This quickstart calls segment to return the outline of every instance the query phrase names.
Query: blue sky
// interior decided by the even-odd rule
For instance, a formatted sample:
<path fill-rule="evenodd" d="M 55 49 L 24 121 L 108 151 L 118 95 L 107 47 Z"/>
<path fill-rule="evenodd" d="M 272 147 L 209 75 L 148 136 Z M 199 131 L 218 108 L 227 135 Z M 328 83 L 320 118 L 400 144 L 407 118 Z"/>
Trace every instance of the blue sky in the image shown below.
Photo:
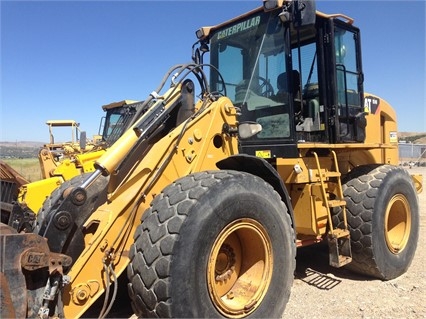
<path fill-rule="evenodd" d="M 1 88 L 0 141 L 48 141 L 48 131 L 45 121 L 52 119 L 75 119 L 89 136 L 97 133 L 102 112 L 101 105 L 125 99 L 142 100 L 157 87 L 166 71 L 173 65 L 190 61 L 192 44 L 196 41 L 195 30 L 202 26 L 217 24 L 261 5 L 261 0 L 241 1 L 2 1 L 0 5 L 1 37 L 0 58 Z M 365 91 L 378 95 L 389 102 L 397 111 L 400 131 L 426 132 L 425 27 L 426 1 L 319 1 L 317 3 L 317 9 L 326 13 L 343 13 L 355 19 L 355 25 L 361 29 Z"/>

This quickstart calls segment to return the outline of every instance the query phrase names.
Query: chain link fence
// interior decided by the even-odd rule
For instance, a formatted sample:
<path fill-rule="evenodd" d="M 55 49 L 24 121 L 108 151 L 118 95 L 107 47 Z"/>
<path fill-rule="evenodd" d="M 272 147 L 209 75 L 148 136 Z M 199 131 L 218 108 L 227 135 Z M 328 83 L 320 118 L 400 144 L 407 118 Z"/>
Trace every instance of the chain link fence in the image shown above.
<path fill-rule="evenodd" d="M 426 167 L 426 144 L 401 143 L 398 145 L 399 151 L 400 165 L 405 166 L 414 167 L 412 166 Z"/>

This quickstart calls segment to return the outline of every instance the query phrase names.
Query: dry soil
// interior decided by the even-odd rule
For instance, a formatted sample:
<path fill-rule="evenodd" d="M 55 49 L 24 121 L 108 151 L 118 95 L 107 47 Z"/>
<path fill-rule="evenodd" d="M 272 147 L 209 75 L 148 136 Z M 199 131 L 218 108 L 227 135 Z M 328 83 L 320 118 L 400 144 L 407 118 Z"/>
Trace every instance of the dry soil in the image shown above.
<path fill-rule="evenodd" d="M 398 278 L 388 281 L 383 281 L 356 275 L 344 269 L 338 269 L 328 266 L 328 253 L 326 249 L 321 250 L 310 248 L 298 251 L 295 281 L 293 285 L 290 299 L 282 318 L 319 318 L 323 319 L 336 318 L 426 318 L 426 190 L 419 194 L 420 210 L 420 234 L 416 253 L 411 265 L 407 272 Z M 426 168 L 413 168 L 408 170 L 412 174 L 423 174 L 424 184 L 426 180 Z"/>

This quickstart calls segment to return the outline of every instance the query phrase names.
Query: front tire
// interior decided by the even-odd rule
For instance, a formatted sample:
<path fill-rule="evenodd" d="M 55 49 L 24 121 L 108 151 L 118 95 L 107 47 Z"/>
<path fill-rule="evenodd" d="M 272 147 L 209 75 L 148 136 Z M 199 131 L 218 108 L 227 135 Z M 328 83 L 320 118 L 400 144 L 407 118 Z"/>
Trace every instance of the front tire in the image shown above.
<path fill-rule="evenodd" d="M 417 245 L 419 230 L 419 211 L 417 194 L 410 176 L 403 168 L 386 165 L 380 166 L 362 166 L 357 168 L 352 172 L 343 186 L 344 195 L 347 202 L 348 223 L 351 234 L 353 261 L 347 267 L 353 271 L 385 280 L 393 279 L 406 272 L 414 256 Z"/>
<path fill-rule="evenodd" d="M 143 317 L 225 317 L 240 318 L 250 316 L 261 318 L 281 317 L 289 298 L 295 265 L 295 238 L 287 208 L 273 188 L 262 179 L 246 173 L 231 171 L 208 171 L 187 176 L 176 181 L 155 198 L 151 207 L 145 213 L 135 235 L 135 241 L 130 250 L 130 263 L 128 268 L 129 290 L 135 313 Z"/>

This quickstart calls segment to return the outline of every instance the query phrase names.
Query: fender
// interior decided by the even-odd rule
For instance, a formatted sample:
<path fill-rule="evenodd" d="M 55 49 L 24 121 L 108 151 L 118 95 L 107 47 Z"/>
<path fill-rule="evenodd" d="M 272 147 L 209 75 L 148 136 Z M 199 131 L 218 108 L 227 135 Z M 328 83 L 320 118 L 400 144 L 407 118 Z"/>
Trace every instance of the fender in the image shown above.
<path fill-rule="evenodd" d="M 263 159 L 255 156 L 243 154 L 239 154 L 237 155 L 233 155 L 216 163 L 216 166 L 220 169 L 228 169 L 246 172 L 257 176 L 263 179 L 270 184 L 281 197 L 282 200 L 286 205 L 292 221 L 292 226 L 295 230 L 294 214 L 289 194 L 281 178 L 273 166 Z"/>

